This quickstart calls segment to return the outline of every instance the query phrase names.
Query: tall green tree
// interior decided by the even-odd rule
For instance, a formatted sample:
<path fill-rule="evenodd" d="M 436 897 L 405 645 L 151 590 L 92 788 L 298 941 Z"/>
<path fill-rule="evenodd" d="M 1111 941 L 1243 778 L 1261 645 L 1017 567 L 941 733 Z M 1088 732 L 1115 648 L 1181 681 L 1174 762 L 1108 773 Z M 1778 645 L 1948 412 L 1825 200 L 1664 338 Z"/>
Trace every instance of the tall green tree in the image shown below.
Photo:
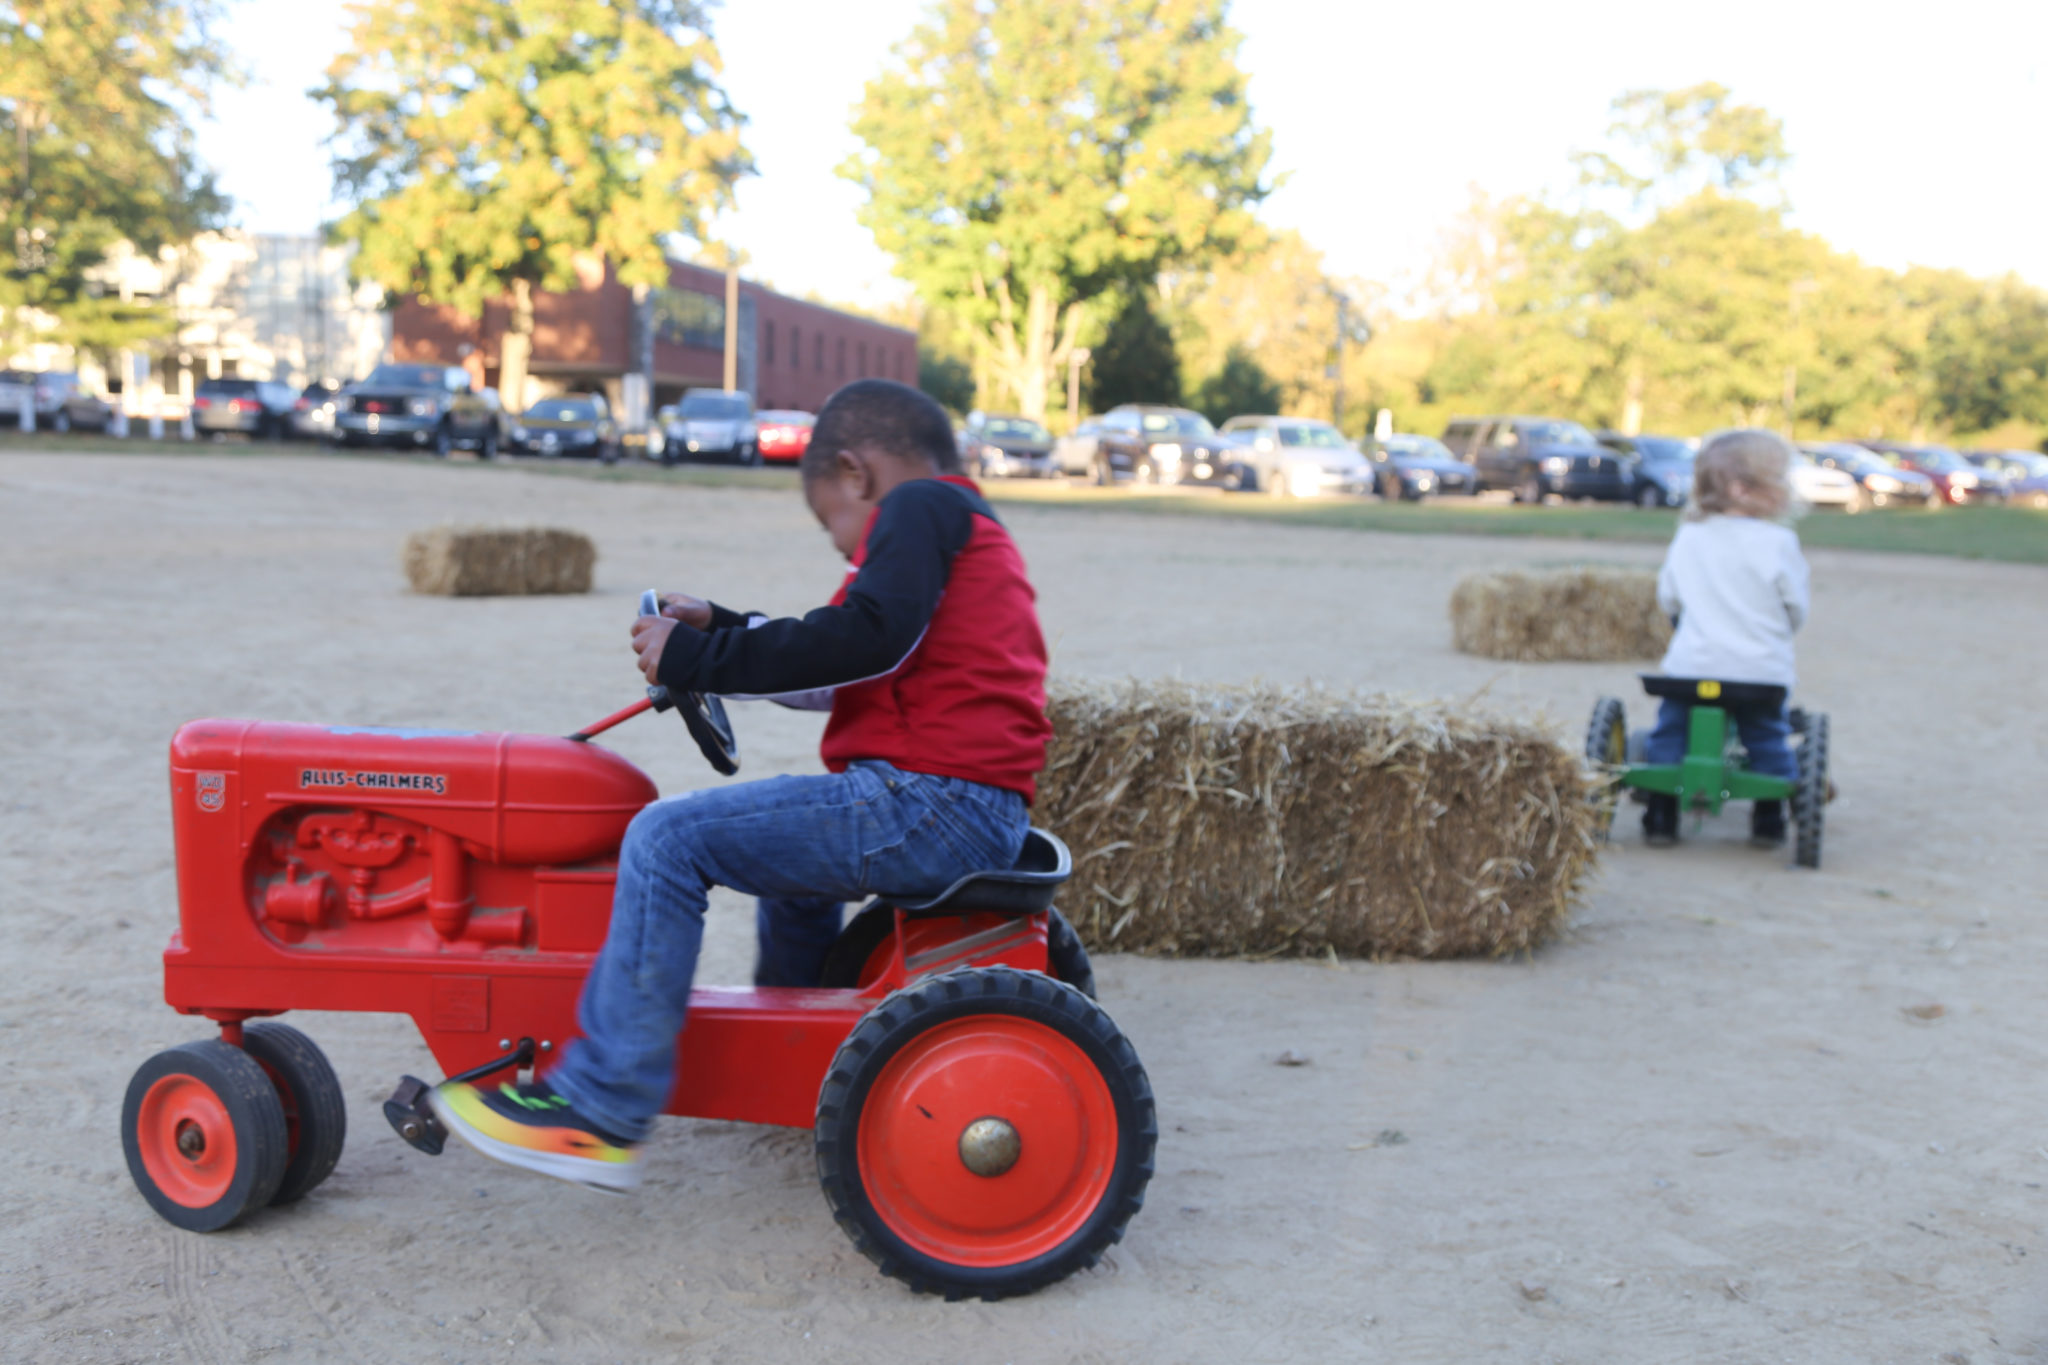
<path fill-rule="evenodd" d="M 693 0 L 358 0 L 353 6 L 349 48 L 330 65 L 326 84 L 311 92 L 334 110 L 337 184 L 358 206 L 335 227 L 339 238 L 359 244 L 354 270 L 395 294 L 414 294 L 479 317 L 487 299 L 510 296 L 510 323 L 502 341 L 500 386 L 517 402 L 530 355 L 535 289 L 566 290 L 578 284 L 578 262 L 602 255 L 626 284 L 665 285 L 672 238 L 703 238 L 707 219 L 730 202 L 734 181 L 753 168 L 739 138 L 742 121 L 716 80 L 721 67 L 704 5 Z"/>
<path fill-rule="evenodd" d="M 1583 182 L 1627 191 L 1639 204 L 1669 202 L 1711 187 L 1733 195 L 1758 191 L 1775 181 L 1788 158 L 1781 121 L 1760 107 L 1733 103 L 1730 89 L 1707 81 L 1678 91 L 1640 90 L 1626 92 L 1612 102 L 1607 148 L 1576 156 Z"/>
<path fill-rule="evenodd" d="M 228 204 L 195 154 L 191 121 L 207 112 L 210 90 L 231 72 L 213 27 L 221 12 L 213 0 L 18 0 L 0 7 L 0 210 L 0 307 L 6 310 L 9 341 L 18 346 L 29 340 L 37 314 L 55 319 L 56 329 L 39 335 L 98 351 L 160 334 L 172 324 L 159 309 L 104 296 L 93 279 L 112 245 L 125 239 L 146 255 L 220 223 Z"/>
<path fill-rule="evenodd" d="M 1026 414 L 1042 420 L 1066 360 L 1088 330 L 1087 301 L 1151 281 L 1167 266 L 1228 251 L 1256 229 L 1250 209 L 1265 195 L 1270 136 L 1254 126 L 1224 0 L 937 0 L 882 76 L 869 84 L 852 126 L 865 145 L 841 170 L 866 192 L 861 219 L 929 304 L 954 312 L 975 326 L 984 374 Z"/>
<path fill-rule="evenodd" d="M 1278 414 L 1283 408 L 1282 388 L 1245 348 L 1233 345 L 1228 350 L 1221 366 L 1197 386 L 1192 397 L 1192 406 L 1218 425 L 1238 414 Z"/>

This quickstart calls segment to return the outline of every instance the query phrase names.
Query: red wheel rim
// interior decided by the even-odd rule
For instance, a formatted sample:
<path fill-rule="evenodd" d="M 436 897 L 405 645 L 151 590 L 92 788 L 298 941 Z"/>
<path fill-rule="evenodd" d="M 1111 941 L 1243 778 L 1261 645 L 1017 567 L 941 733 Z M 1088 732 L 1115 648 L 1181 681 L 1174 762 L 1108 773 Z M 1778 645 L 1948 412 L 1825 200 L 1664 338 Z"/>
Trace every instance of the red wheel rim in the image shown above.
<path fill-rule="evenodd" d="M 1053 1251 L 1076 1233 L 1101 1203 L 1113 1177 L 1118 1148 L 1118 1122 L 1109 1087 L 1083 1049 L 1051 1027 L 1009 1015 L 978 1015 L 939 1025 L 917 1036 L 883 1067 L 861 1109 L 856 1158 L 863 1189 L 882 1221 L 914 1250 L 955 1265 L 989 1267 L 1016 1264 Z M 1020 1145 L 1014 1164 L 997 1176 L 976 1175 L 963 1161 L 960 1143 L 967 1126 L 985 1118 L 997 1118 L 1014 1128 Z"/>
<path fill-rule="evenodd" d="M 237 1145 L 231 1118 L 217 1093 L 198 1078 L 183 1074 L 161 1077 L 150 1086 L 138 1108 L 136 1141 L 144 1166 L 156 1188 L 174 1203 L 194 1209 L 210 1207 L 226 1196 L 236 1173 Z"/>

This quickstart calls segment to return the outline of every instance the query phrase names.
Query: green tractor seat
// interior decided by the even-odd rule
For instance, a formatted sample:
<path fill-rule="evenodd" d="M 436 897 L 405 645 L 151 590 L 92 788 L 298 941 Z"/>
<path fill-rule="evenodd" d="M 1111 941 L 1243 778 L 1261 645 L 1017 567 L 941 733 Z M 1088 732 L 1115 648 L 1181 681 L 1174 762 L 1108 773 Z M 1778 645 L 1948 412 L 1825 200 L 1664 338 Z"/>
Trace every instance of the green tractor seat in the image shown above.
<path fill-rule="evenodd" d="M 1780 685 L 1685 678 L 1640 674 L 1647 695 L 1688 704 L 1703 704 L 1725 707 L 1762 707 L 1774 709 L 1784 707 L 1789 689 Z"/>

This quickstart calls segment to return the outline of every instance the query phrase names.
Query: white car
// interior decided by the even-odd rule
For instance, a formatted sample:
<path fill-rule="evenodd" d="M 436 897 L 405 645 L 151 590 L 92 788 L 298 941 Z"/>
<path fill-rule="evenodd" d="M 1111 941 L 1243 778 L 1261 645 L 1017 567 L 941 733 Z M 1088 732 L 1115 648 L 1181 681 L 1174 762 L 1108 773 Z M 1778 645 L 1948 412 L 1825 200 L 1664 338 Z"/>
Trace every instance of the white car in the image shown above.
<path fill-rule="evenodd" d="M 1221 431 L 1246 448 L 1244 462 L 1257 488 L 1275 496 L 1300 498 L 1333 495 L 1363 496 L 1373 493 L 1376 475 L 1373 466 L 1332 424 L 1314 419 L 1248 415 L 1230 418 Z"/>
<path fill-rule="evenodd" d="M 1802 502 L 1813 507 L 1831 507 L 1839 510 L 1858 511 L 1864 505 L 1861 490 L 1855 478 L 1842 470 L 1822 467 L 1804 452 L 1794 456 L 1788 472 L 1794 494 Z"/>

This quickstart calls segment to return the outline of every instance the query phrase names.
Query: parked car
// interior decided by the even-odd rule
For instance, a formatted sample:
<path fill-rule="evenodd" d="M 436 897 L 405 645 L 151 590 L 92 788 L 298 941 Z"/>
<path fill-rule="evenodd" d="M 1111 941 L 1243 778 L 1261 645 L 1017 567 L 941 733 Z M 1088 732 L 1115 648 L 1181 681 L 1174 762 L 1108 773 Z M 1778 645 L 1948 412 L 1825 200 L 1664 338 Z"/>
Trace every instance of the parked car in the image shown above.
<path fill-rule="evenodd" d="M 1602 445 L 1632 459 L 1633 501 L 1645 508 L 1681 508 L 1689 500 L 1693 479 L 1693 463 L 1698 447 L 1697 439 L 1645 434 L 1630 435 L 1610 430 L 1600 430 L 1595 437 Z"/>
<path fill-rule="evenodd" d="M 970 414 L 966 426 L 967 435 L 974 441 L 974 460 L 966 461 L 967 451 L 963 448 L 964 468 L 983 477 L 1013 477 L 1036 478 L 1052 477 L 1056 472 L 1052 456 L 1053 438 L 1049 430 L 1037 421 L 1017 415 L 977 413 Z"/>
<path fill-rule="evenodd" d="M 1845 442 L 1800 443 L 1798 448 L 1823 468 L 1838 470 L 1857 480 L 1865 505 L 1876 508 L 1905 506 L 1923 508 L 1941 506 L 1940 494 L 1932 478 L 1915 471 L 1891 465 L 1862 446 Z"/>
<path fill-rule="evenodd" d="M 761 460 L 756 417 L 751 395 L 745 392 L 705 388 L 687 389 L 680 404 L 662 409 L 657 418 L 664 437 L 659 456 L 665 465 L 693 457 L 724 459 L 747 465 L 758 465 Z"/>
<path fill-rule="evenodd" d="M 1868 506 L 1858 482 L 1852 475 L 1839 469 L 1820 466 L 1810 455 L 1796 451 L 1787 472 L 1795 497 L 1813 508 L 1829 507 L 1851 513 L 1862 511 Z"/>
<path fill-rule="evenodd" d="M 1330 423 L 1314 419 L 1261 415 L 1239 415 L 1226 421 L 1220 434 L 1239 445 L 1244 471 L 1238 482 L 1243 491 L 1263 490 L 1276 496 L 1370 495 L 1375 489 L 1375 472 L 1371 462 Z"/>
<path fill-rule="evenodd" d="M 794 410 L 768 410 L 756 414 L 757 441 L 760 454 L 764 461 L 785 463 L 800 461 L 808 447 L 816 419 L 812 413 Z"/>
<path fill-rule="evenodd" d="M 485 459 L 495 456 L 500 436 L 496 416 L 489 404 L 472 388 L 469 373 L 462 367 L 396 363 L 379 365 L 366 377 L 347 386 L 336 396 L 335 439 L 346 446 L 379 445 L 425 449 L 443 457 L 459 446 L 474 448 Z"/>
<path fill-rule="evenodd" d="M 1952 505 L 1965 505 L 2002 501 L 2005 495 L 2003 482 L 1982 471 L 1951 449 L 1935 445 L 1916 445 L 1872 440 L 1859 442 L 1892 466 L 1924 474 L 1934 482 L 1943 501 Z"/>
<path fill-rule="evenodd" d="M 341 385 L 323 382 L 307 385 L 294 402 L 291 421 L 293 433 L 304 439 L 328 440 L 334 432 L 335 401 L 341 390 Z"/>
<path fill-rule="evenodd" d="M 1441 441 L 1421 434 L 1394 434 L 1373 443 L 1377 491 L 1383 499 L 1417 500 L 1439 493 L 1476 495 L 1480 490 L 1475 467 L 1454 457 Z"/>
<path fill-rule="evenodd" d="M 1512 490 L 1518 502 L 1539 503 L 1549 495 L 1623 501 L 1634 497 L 1633 461 L 1599 444 L 1585 427 L 1575 422 L 1535 417 L 1493 416 L 1457 419 L 1449 423 L 1442 439 L 1454 458 L 1474 465 L 1482 488 Z"/>
<path fill-rule="evenodd" d="M 191 409 L 195 429 L 202 434 L 244 434 L 256 439 L 283 440 L 290 432 L 294 406 L 299 392 L 287 383 L 242 378 L 218 378 L 203 380 L 197 387 Z"/>
<path fill-rule="evenodd" d="M 2048 455 L 2019 450 L 1981 450 L 1967 452 L 1965 457 L 1980 467 L 2001 474 L 2005 479 L 2007 500 L 2035 508 L 2048 508 Z"/>
<path fill-rule="evenodd" d="M 75 429 L 105 431 L 113 419 L 114 407 L 110 401 L 84 387 L 76 371 L 7 371 L 0 374 L 0 422 L 18 425 L 22 397 L 25 393 L 34 404 L 38 428 L 64 433 Z"/>
<path fill-rule="evenodd" d="M 595 457 L 608 464 L 618 459 L 618 434 L 604 398 L 596 393 L 543 399 L 531 406 L 514 421 L 512 433 L 517 450 L 546 457 L 573 455 Z"/>
<path fill-rule="evenodd" d="M 1060 437 L 1053 443 L 1052 460 L 1056 474 L 1071 476 L 1092 476 L 1101 451 L 1101 418 L 1091 418 L 1081 421 L 1071 433 Z"/>
<path fill-rule="evenodd" d="M 1139 484 L 1203 484 L 1237 489 L 1245 484 L 1244 449 L 1232 440 L 1221 436 L 1204 416 L 1189 409 L 1149 404 L 1129 404 L 1116 407 L 1102 417 L 1098 453 L 1091 472 L 1097 483 L 1107 485 L 1123 479 Z"/>

